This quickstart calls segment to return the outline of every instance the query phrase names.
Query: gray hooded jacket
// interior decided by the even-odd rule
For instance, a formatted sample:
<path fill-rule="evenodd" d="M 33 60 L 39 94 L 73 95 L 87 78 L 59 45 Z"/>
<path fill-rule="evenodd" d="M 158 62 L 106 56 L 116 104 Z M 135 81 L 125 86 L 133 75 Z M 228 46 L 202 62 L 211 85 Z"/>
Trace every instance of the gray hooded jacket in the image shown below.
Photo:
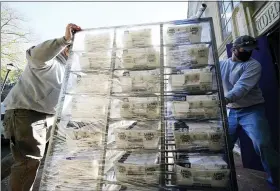
<path fill-rule="evenodd" d="M 66 62 L 66 60 L 61 53 L 64 48 L 69 45 L 63 37 L 58 39 L 49 40 L 27 50 L 26 52 L 26 56 L 28 63 L 19 80 L 9 93 L 4 102 L 6 110 L 17 109 L 23 109 L 32 110 L 44 113 L 51 114 L 55 114 L 55 108 L 58 102 L 60 92 L 64 74 Z"/>

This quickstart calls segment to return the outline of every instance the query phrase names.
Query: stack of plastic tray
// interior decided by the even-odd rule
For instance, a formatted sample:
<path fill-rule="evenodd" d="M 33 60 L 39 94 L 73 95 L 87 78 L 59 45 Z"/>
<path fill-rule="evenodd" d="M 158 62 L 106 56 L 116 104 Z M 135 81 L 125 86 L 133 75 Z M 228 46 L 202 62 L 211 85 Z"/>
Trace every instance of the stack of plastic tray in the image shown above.
<path fill-rule="evenodd" d="M 223 160 L 222 156 L 216 155 L 205 155 L 198 153 L 193 155 L 190 154 L 186 155 L 181 155 L 179 159 L 177 160 L 175 165 L 176 179 L 177 184 L 180 185 L 201 186 L 206 187 L 227 187 L 229 179 L 229 171 L 227 163 Z"/>

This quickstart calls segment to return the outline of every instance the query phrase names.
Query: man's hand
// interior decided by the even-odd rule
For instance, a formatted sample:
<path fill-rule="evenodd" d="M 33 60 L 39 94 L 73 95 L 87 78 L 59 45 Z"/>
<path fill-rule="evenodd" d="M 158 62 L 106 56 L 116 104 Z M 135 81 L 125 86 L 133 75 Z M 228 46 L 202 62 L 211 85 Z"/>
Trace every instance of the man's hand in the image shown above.
<path fill-rule="evenodd" d="M 67 42 L 71 42 L 71 41 L 73 37 L 73 33 L 79 31 L 81 31 L 81 28 L 78 26 L 74 24 L 70 23 L 71 24 L 68 24 L 66 28 L 65 35 L 64 37 Z"/>
<path fill-rule="evenodd" d="M 229 99 L 225 97 L 225 104 L 227 105 L 229 103 Z"/>

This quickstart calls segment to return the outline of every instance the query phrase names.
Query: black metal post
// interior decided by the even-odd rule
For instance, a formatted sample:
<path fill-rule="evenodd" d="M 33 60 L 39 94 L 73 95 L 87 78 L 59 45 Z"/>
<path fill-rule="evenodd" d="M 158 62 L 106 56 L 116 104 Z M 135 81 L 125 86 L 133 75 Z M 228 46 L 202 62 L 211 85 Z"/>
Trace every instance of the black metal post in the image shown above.
<path fill-rule="evenodd" d="M 7 70 L 7 72 L 4 80 L 1 88 L 1 94 L 3 92 L 7 79 L 8 76 L 11 70 Z"/>

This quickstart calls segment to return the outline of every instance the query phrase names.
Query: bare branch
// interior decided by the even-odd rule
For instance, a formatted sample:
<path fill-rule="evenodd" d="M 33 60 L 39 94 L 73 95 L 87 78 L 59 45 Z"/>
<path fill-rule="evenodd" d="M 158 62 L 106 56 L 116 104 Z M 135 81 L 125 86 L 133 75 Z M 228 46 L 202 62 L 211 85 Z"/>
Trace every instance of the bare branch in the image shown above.
<path fill-rule="evenodd" d="M 11 23 L 7 23 L 5 26 L 9 27 L 7 26 L 12 27 L 16 29 L 23 29 L 21 28 L 20 27 L 16 25 Z M 3 27 L 4 29 L 4 25 Z M 0 28 L 2 29 L 2 27 Z"/>
<path fill-rule="evenodd" d="M 27 25 L 25 24 L 26 20 L 20 13 L 15 10 L 11 8 L 6 4 L 2 2 L 1 7 L 1 63 L 4 68 L 7 63 L 12 62 L 23 67 L 26 63 L 25 56 L 24 43 L 26 43 L 30 42 L 31 37 L 31 33 L 28 28 L 26 28 Z"/>
<path fill-rule="evenodd" d="M 1 24 L 1 31 L 2 29 L 2 28 L 7 25 L 8 25 L 8 24 L 12 19 L 11 17 L 10 19 L 6 21 L 2 26 Z"/>
<path fill-rule="evenodd" d="M 12 35 L 21 36 L 19 37 L 24 37 L 30 34 L 31 33 L 24 33 L 22 34 L 14 32 L 1 32 L 1 34 Z"/>

